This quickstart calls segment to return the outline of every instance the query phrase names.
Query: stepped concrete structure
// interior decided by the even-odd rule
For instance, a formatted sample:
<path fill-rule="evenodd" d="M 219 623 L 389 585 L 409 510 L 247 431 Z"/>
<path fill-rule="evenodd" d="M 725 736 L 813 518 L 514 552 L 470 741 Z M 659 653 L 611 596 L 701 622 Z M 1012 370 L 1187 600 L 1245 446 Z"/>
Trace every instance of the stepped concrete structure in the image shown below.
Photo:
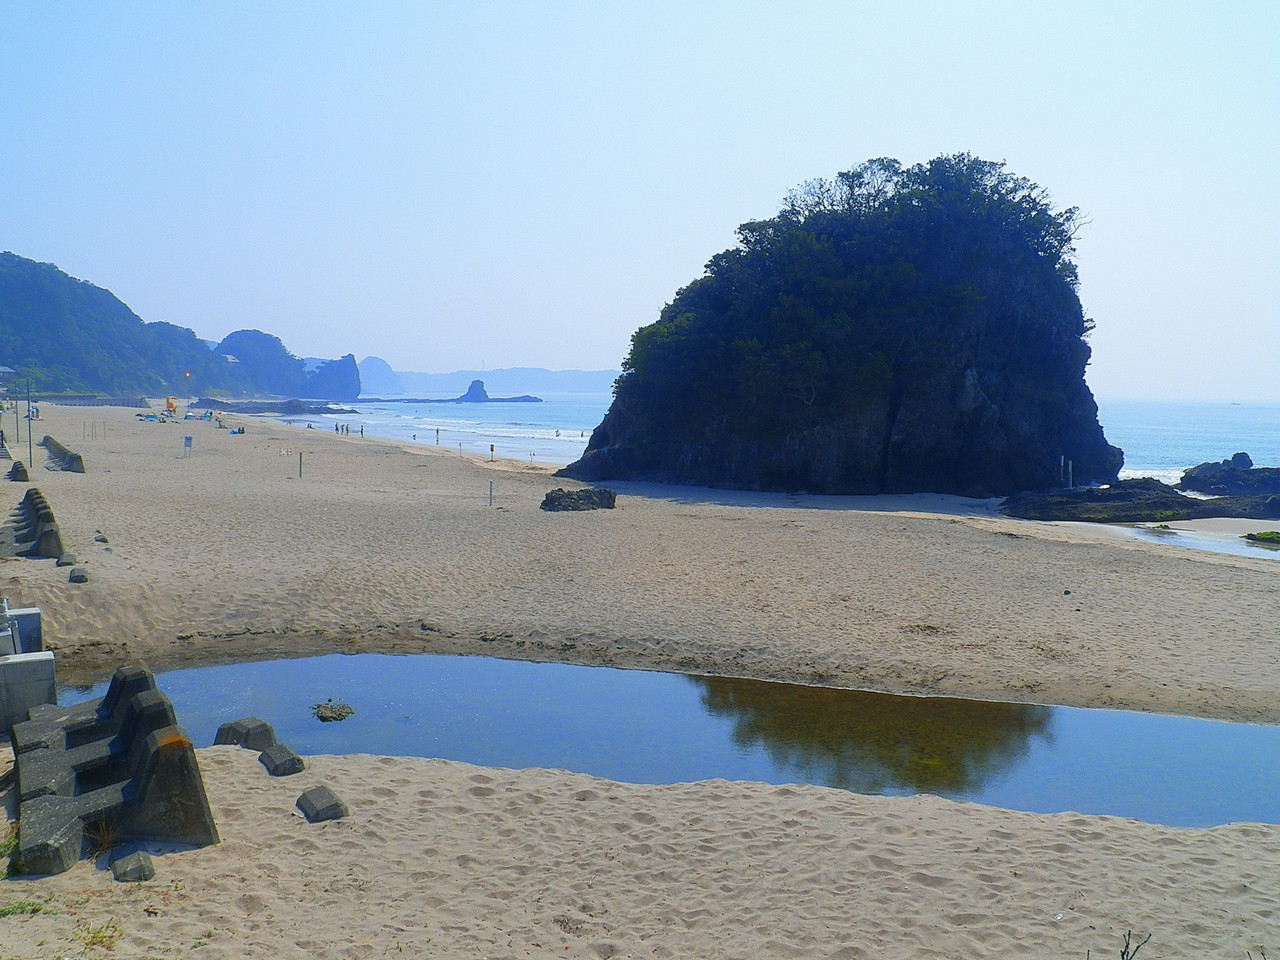
<path fill-rule="evenodd" d="M 19 805 L 19 837 L 12 867 L 21 874 L 52 874 L 64 872 L 81 859 L 129 841 L 166 841 L 201 846 L 217 843 L 219 839 L 191 741 L 177 724 L 171 703 L 156 687 L 152 672 L 140 663 L 118 668 L 104 698 L 68 707 L 46 704 L 30 709 L 28 719 L 12 726 Z"/>

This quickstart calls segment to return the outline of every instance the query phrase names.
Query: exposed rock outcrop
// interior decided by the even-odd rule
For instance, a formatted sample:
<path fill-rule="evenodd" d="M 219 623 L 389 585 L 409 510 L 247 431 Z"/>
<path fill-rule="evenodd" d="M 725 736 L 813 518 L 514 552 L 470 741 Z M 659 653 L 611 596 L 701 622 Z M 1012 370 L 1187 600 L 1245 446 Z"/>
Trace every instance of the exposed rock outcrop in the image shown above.
<path fill-rule="evenodd" d="M 1025 492 L 1007 498 L 1001 506 L 1003 513 L 1024 519 L 1135 523 L 1160 522 L 1214 518 L 1280 519 L 1280 497 L 1222 497 L 1211 499 L 1196 499 L 1182 495 L 1175 488 L 1151 478 L 1137 478 L 1098 488 L 1055 489 L 1039 492 Z"/>
<path fill-rule="evenodd" d="M 1280 467 L 1256 467 L 1248 453 L 1238 452 L 1228 459 L 1218 462 L 1206 462 L 1185 470 L 1180 482 L 1176 486 L 1180 489 L 1216 496 L 1267 496 L 1280 495 Z"/>
<path fill-rule="evenodd" d="M 548 492 L 540 506 L 543 511 L 578 511 L 615 508 L 616 495 L 614 491 L 602 488 L 584 489 L 569 491 L 562 488 L 557 488 Z"/>

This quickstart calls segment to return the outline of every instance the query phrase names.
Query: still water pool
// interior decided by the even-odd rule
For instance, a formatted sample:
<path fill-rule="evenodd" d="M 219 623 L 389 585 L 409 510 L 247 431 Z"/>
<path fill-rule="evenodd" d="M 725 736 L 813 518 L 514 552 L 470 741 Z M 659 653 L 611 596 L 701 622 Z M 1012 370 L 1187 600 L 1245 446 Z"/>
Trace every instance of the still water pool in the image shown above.
<path fill-rule="evenodd" d="M 625 782 L 664 783 L 712 779 L 818 784 L 869 794 L 929 794 L 1034 812 L 1078 811 L 1188 827 L 1247 821 L 1280 823 L 1280 728 L 1118 711 L 896 696 L 767 682 L 459 656 L 332 655 L 169 671 L 156 678 L 197 746 L 210 745 L 220 723 L 253 715 L 274 725 L 278 739 L 302 755 L 358 753 L 434 757 L 488 766 L 560 768 Z M 356 713 L 342 722 L 320 723 L 310 706 L 330 698 L 352 705 Z M 105 684 L 61 691 L 60 702 L 69 703 L 104 695 Z"/>

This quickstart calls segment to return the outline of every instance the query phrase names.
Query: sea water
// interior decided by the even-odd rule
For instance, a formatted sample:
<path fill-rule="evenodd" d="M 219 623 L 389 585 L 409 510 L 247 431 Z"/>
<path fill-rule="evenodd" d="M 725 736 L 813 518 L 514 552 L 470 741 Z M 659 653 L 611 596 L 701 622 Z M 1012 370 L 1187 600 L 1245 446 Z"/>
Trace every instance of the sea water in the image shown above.
<path fill-rule="evenodd" d="M 349 424 L 352 433 L 363 427 L 368 435 L 449 448 L 470 454 L 495 456 L 558 465 L 568 464 L 581 456 L 595 427 L 602 421 L 612 399 L 611 393 L 543 393 L 541 403 L 353 403 L 356 414 L 334 414 L 310 418 L 316 428 L 333 429 L 334 424 Z M 1109 442 L 1126 451 L 1122 478 L 1151 476 L 1169 483 L 1177 482 L 1185 468 L 1204 462 L 1223 460 L 1240 451 L 1248 452 L 1258 466 L 1280 466 L 1280 405 L 1174 401 L 1116 400 L 1099 399 L 1099 417 Z"/>
<path fill-rule="evenodd" d="M 366 435 L 450 449 L 465 454 L 563 466 L 581 457 L 595 427 L 601 422 L 612 398 L 609 392 L 592 393 L 543 393 L 539 402 L 433 403 L 355 401 L 348 407 L 359 412 L 303 417 L 280 418 L 295 424 L 310 422 L 315 428 L 333 430 L 336 425 L 346 425 L 353 435 L 363 426 Z"/>
<path fill-rule="evenodd" d="M 279 740 L 302 754 L 367 753 L 445 758 L 484 766 L 559 768 L 627 782 L 668 783 L 714 779 L 817 784 L 868 794 L 927 794 L 1040 813 L 1071 811 L 1125 817 L 1176 826 L 1201 827 L 1240 821 L 1280 823 L 1280 727 L 1118 711 L 891 695 L 750 680 L 433 654 L 330 656 L 165 671 L 156 678 L 195 744 L 209 746 L 222 722 L 253 716 L 271 723 Z M 320 722 L 311 707 L 328 699 L 352 706 L 355 714 L 340 722 Z M 66 705 L 105 695 L 106 682 L 90 688 L 63 689 L 58 702 Z"/>
<path fill-rule="evenodd" d="M 1248 452 L 1256 466 L 1280 466 L 1280 405 L 1177 401 L 1110 400 L 1099 399 L 1099 414 L 1108 442 L 1125 450 L 1125 464 L 1120 478 L 1153 477 L 1171 484 L 1178 482 L 1186 468 L 1202 463 L 1227 459 L 1237 452 Z"/>

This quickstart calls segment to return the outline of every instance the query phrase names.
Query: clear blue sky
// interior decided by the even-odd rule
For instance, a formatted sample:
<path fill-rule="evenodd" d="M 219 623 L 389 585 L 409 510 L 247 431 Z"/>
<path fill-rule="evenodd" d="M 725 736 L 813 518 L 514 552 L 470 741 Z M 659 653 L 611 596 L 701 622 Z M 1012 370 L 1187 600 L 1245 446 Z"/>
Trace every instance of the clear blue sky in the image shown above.
<path fill-rule="evenodd" d="M 618 367 L 631 338 L 713 254 L 731 245 L 739 222 L 771 216 L 789 188 L 881 155 L 912 163 L 964 149 L 1046 186 L 1059 206 L 1079 205 L 1092 222 L 1079 237 L 1082 301 L 1097 325 L 1089 381 L 1099 396 L 1280 400 L 1280 3 L 1259 2 L 719 2 L 569 2 L 234 0 L 171 2 L 5 0 L 0 6 L 0 246 L 113 290 L 145 320 L 170 320 L 213 340 L 246 326 L 274 333 L 298 356 L 382 355 L 397 369 L 431 371 L 519 365 L 595 369 Z"/>

